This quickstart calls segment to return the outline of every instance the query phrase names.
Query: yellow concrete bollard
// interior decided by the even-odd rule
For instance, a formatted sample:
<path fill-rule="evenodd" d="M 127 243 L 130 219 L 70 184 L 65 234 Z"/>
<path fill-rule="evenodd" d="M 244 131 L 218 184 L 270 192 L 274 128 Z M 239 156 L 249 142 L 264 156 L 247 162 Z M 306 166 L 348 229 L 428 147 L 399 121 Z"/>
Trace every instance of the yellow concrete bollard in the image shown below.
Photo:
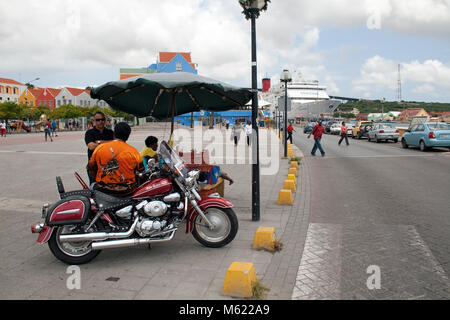
<path fill-rule="evenodd" d="M 299 168 L 299 165 L 297 161 L 291 161 L 290 163 L 291 167 L 298 168 Z"/>
<path fill-rule="evenodd" d="M 292 191 L 287 189 L 282 189 L 279 194 L 277 204 L 282 205 L 287 205 L 285 204 L 291 205 L 293 204 L 293 200 Z"/>
<path fill-rule="evenodd" d="M 298 174 L 297 168 L 289 168 L 288 174 L 294 174 L 297 178 Z"/>
<path fill-rule="evenodd" d="M 293 156 L 293 150 L 292 149 L 288 149 L 287 151 L 287 155 L 289 156 Z"/>
<path fill-rule="evenodd" d="M 292 180 L 286 180 L 284 183 L 283 189 L 288 190 L 290 190 L 295 193 L 296 191 L 296 186 L 294 181 Z"/>
<path fill-rule="evenodd" d="M 295 176 L 296 175 L 290 174 L 288 174 L 287 179 L 288 180 L 293 180 L 297 186 L 297 180 Z"/>
<path fill-rule="evenodd" d="M 222 295 L 235 297 L 248 298 L 253 296 L 253 284 L 258 281 L 253 263 L 245 262 L 233 262 L 227 270 L 222 290 Z"/>
<path fill-rule="evenodd" d="M 275 233 L 275 229 L 272 227 L 259 227 L 255 233 L 252 248 L 255 249 L 266 249 L 270 251 L 274 251 L 275 249 L 275 243 L 277 240 Z"/>

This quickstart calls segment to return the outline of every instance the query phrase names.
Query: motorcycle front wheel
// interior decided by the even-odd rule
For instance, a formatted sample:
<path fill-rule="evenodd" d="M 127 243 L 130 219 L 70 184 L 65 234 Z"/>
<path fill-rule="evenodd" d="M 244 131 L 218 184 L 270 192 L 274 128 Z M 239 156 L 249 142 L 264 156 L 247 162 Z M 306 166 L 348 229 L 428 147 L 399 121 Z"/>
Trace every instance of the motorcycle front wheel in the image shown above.
<path fill-rule="evenodd" d="M 205 209 L 204 213 L 210 222 L 214 225 L 214 229 L 211 230 L 204 219 L 200 215 L 196 216 L 192 233 L 195 239 L 204 246 L 214 248 L 219 248 L 224 246 L 231 242 L 236 236 L 238 229 L 238 220 L 236 215 L 231 208 L 220 208 L 213 207 Z"/>
<path fill-rule="evenodd" d="M 71 234 L 75 226 L 67 225 L 66 226 L 56 227 L 53 231 L 51 238 L 49 240 L 48 244 L 51 251 L 56 258 L 65 263 L 72 265 L 79 265 L 84 264 L 89 262 L 97 256 L 101 251 L 93 251 L 91 247 L 91 241 L 73 242 L 62 242 L 59 240 L 61 234 Z"/>

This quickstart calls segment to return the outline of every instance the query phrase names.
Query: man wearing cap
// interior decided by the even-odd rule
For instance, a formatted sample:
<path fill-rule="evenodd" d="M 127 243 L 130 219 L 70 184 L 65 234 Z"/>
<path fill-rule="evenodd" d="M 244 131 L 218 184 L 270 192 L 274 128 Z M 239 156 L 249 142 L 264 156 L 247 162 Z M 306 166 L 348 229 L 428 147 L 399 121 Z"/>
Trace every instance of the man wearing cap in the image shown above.
<path fill-rule="evenodd" d="M 325 153 L 321 145 L 321 141 L 322 135 L 325 129 L 324 128 L 322 125 L 322 121 L 320 120 L 319 120 L 317 125 L 314 128 L 312 132 L 308 135 L 308 139 L 310 138 L 311 134 L 313 134 L 315 143 L 311 153 L 312 156 L 314 156 L 318 148 L 321 153 L 323 158 L 325 155 Z"/>

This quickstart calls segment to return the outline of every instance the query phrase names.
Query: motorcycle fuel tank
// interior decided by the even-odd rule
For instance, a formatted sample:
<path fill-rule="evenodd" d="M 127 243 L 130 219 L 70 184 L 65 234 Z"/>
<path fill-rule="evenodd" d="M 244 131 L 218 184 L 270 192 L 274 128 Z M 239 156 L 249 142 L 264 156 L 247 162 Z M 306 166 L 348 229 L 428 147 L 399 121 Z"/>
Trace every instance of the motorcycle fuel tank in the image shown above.
<path fill-rule="evenodd" d="M 145 198 L 161 195 L 171 192 L 172 188 L 172 183 L 170 179 L 166 178 L 158 178 L 149 181 L 140 186 L 137 190 L 133 193 L 132 198 L 136 199 Z"/>

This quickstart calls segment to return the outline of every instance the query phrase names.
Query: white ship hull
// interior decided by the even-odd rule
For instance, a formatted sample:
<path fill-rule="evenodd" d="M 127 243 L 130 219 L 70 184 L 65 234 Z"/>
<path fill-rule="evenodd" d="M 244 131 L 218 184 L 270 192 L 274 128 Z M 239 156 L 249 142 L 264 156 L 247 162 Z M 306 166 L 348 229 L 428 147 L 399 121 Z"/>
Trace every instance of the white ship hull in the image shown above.
<path fill-rule="evenodd" d="M 288 118 L 302 117 L 306 117 L 308 118 L 312 117 L 316 118 L 323 114 L 332 114 L 338 107 L 342 102 L 338 100 L 322 100 L 310 102 L 302 103 L 297 102 L 296 103 L 294 99 L 291 103 L 292 109 L 288 113 Z"/>

